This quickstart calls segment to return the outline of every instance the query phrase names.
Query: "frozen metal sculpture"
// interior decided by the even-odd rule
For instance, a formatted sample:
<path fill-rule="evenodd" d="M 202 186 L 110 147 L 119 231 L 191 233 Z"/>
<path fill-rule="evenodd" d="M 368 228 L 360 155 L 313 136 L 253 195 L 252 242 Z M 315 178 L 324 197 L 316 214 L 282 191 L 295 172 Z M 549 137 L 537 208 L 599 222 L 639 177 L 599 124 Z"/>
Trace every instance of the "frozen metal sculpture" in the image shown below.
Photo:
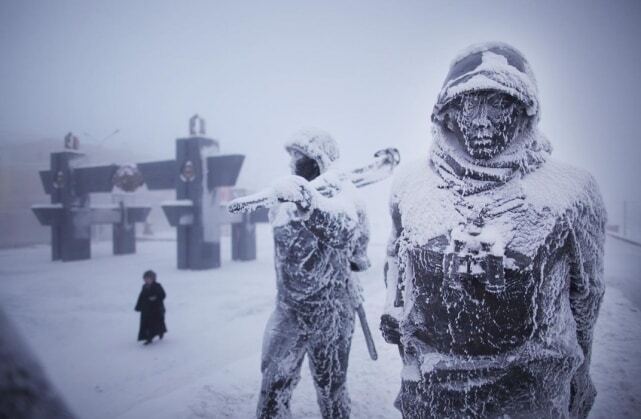
<path fill-rule="evenodd" d="M 71 132 L 69 132 L 64 138 L 64 147 L 65 149 L 78 150 L 79 148 L 79 141 L 78 137 Z"/>
<path fill-rule="evenodd" d="M 398 345 L 403 362 L 402 385 L 396 404 L 405 418 L 464 417 L 534 417 L 538 418 L 587 417 L 596 395 L 589 373 L 593 331 L 604 290 L 603 275 L 603 251 L 606 214 L 595 180 L 586 172 L 551 159 L 551 145 L 537 127 L 540 111 L 536 82 L 529 65 L 521 53 L 507 44 L 489 43 L 470 47 L 453 61 L 433 111 L 433 142 L 429 159 L 406 167 L 395 179 L 391 196 L 392 233 L 389 243 L 385 274 L 388 291 L 385 312 L 381 319 L 381 331 L 388 342 Z"/>
<path fill-rule="evenodd" d="M 205 119 L 196 114 L 189 119 L 189 130 L 190 136 L 206 136 L 206 130 Z"/>
<path fill-rule="evenodd" d="M 356 272 L 368 269 L 369 263 L 366 252 L 369 239 L 368 224 L 364 209 L 355 195 L 355 185 L 363 186 L 388 176 L 398 161 L 398 151 L 391 149 L 377 153 L 373 164 L 341 175 L 330 168 L 339 157 L 338 145 L 327 133 L 317 130 L 305 130 L 296 134 L 286 147 L 291 157 L 291 168 L 294 175 L 275 182 L 272 187 L 256 194 L 234 200 L 228 207 L 233 212 L 242 212 L 261 207 L 271 207 L 270 216 L 274 232 L 277 293 L 277 305 L 265 329 L 261 369 L 263 377 L 257 412 L 258 418 L 275 418 L 290 417 L 289 405 L 293 391 L 299 380 L 303 358 L 307 355 L 316 390 L 322 418 L 349 418 L 350 406 L 346 383 L 347 367 L 356 311 L 359 315 L 371 357 L 376 360 L 377 354 L 367 326 Z"/>

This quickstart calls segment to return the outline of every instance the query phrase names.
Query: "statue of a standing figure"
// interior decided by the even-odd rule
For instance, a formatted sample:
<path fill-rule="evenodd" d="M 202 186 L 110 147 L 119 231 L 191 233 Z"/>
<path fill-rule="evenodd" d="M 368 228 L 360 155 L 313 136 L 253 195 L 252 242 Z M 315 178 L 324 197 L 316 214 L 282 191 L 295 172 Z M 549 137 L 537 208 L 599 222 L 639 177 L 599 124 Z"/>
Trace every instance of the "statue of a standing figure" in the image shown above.
<path fill-rule="evenodd" d="M 72 132 L 68 132 L 64 138 L 64 147 L 65 149 L 78 150 L 79 148 L 79 140 L 77 136 L 75 136 Z"/>
<path fill-rule="evenodd" d="M 261 367 L 263 376 L 256 416 L 261 419 L 291 417 L 290 402 L 294 389 L 299 381 L 303 360 L 307 355 L 321 415 L 325 419 L 347 419 L 350 415 L 351 405 L 347 387 L 347 370 L 354 323 L 354 308 L 361 303 L 354 273 L 369 268 L 369 260 L 366 253 L 369 237 L 367 217 L 351 183 L 337 180 L 338 191 L 329 198 L 322 195 L 309 183 L 329 171 L 339 157 L 338 145 L 330 135 L 320 130 L 309 129 L 298 132 L 285 147 L 291 157 L 290 166 L 293 175 L 276 182 L 272 187 L 280 203 L 271 209 L 270 218 L 273 228 L 277 293 L 276 306 L 265 329 Z"/>
<path fill-rule="evenodd" d="M 205 122 L 204 118 L 200 117 L 198 114 L 194 114 L 189 120 L 189 132 L 191 136 L 199 135 L 204 136 L 206 133 Z"/>
<path fill-rule="evenodd" d="M 540 109 L 535 77 L 521 52 L 503 43 L 490 43 L 472 46 L 454 60 L 432 113 L 433 143 L 429 157 L 397 174 L 391 197 L 392 233 L 385 272 L 388 296 L 380 327 L 386 340 L 399 346 L 404 366 L 401 389 L 396 404 L 405 418 L 462 417 L 527 417 L 548 418 L 587 417 L 597 393 L 589 375 L 593 331 L 604 291 L 603 272 L 603 251 L 606 214 L 596 182 L 587 172 L 550 159 L 551 145 L 537 127 Z"/>

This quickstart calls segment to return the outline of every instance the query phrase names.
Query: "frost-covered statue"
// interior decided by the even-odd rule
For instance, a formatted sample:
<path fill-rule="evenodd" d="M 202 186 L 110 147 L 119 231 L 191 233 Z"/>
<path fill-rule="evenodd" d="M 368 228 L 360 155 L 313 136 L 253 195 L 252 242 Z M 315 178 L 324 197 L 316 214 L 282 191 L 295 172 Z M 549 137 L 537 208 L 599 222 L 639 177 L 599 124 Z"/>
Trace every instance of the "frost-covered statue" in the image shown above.
<path fill-rule="evenodd" d="M 403 362 L 401 391 L 395 403 L 405 418 L 460 417 L 520 417 L 551 418 L 587 416 L 597 394 L 589 374 L 593 331 L 603 293 L 603 256 L 605 212 L 596 182 L 588 173 L 551 159 L 551 144 L 537 128 L 540 111 L 536 83 L 529 65 L 521 53 L 506 44 L 484 44 L 471 47 L 454 60 L 432 113 L 433 141 L 430 157 L 408 167 L 395 178 L 391 199 L 393 233 L 389 243 L 386 270 L 387 302 L 380 326 L 387 341 L 398 345 Z"/>
<path fill-rule="evenodd" d="M 291 168 L 294 175 L 277 182 L 273 189 L 280 201 L 286 201 L 272 208 L 270 215 L 274 233 L 277 292 L 276 307 L 266 327 L 263 344 L 262 365 L 263 378 L 257 413 L 258 418 L 275 418 L 290 417 L 290 400 L 294 389 L 299 380 L 303 357 L 307 355 L 321 412 L 323 418 L 348 418 L 350 411 L 350 402 L 346 386 L 346 374 L 350 347 L 354 326 L 354 308 L 359 302 L 353 291 L 359 288 L 351 281 L 352 272 L 366 269 L 370 265 L 366 253 L 368 238 L 367 221 L 362 207 L 354 197 L 354 186 L 349 182 L 343 182 L 338 193 L 330 198 L 323 197 L 308 183 L 327 171 L 340 154 L 337 145 L 328 134 L 315 130 L 300 131 L 286 147 L 291 157 Z"/>

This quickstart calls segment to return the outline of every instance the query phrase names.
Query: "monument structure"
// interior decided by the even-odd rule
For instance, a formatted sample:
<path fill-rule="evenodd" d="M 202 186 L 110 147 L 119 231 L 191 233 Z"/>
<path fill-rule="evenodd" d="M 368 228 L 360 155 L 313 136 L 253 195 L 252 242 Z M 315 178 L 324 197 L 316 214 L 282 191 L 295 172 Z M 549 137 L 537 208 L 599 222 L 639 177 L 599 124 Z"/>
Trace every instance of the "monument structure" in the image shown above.
<path fill-rule="evenodd" d="M 219 141 L 205 136 L 205 120 L 195 114 L 189 121 L 189 137 L 176 139 L 176 158 L 171 160 L 142 163 L 137 165 L 149 190 L 176 189 L 176 200 L 162 202 L 162 208 L 170 224 L 177 228 L 177 268 L 198 270 L 216 268 L 221 265 L 220 246 L 222 225 L 231 223 L 232 240 L 232 260 L 255 260 L 256 254 L 255 222 L 266 221 L 266 212 L 247 214 L 230 214 L 222 204 L 222 190 L 234 186 L 245 157 L 239 154 L 219 155 Z"/>
<path fill-rule="evenodd" d="M 113 224 L 113 254 L 126 254 L 135 253 L 135 232 L 134 223 L 145 221 L 151 209 L 147 206 L 127 206 L 123 203 L 90 207 L 90 193 L 109 192 L 117 185 L 124 190 L 133 191 L 142 184 L 142 177 L 134 166 L 119 166 L 115 164 L 103 166 L 87 167 L 81 166 L 83 154 L 68 146 L 71 142 L 77 146 L 78 142 L 70 132 L 65 138 L 65 150 L 51 153 L 49 170 L 40 171 L 40 177 L 45 191 L 51 198 L 51 204 L 33 205 L 32 210 L 42 225 L 51 227 L 52 235 L 51 242 L 52 260 L 71 261 L 89 259 L 91 255 L 91 224 Z"/>

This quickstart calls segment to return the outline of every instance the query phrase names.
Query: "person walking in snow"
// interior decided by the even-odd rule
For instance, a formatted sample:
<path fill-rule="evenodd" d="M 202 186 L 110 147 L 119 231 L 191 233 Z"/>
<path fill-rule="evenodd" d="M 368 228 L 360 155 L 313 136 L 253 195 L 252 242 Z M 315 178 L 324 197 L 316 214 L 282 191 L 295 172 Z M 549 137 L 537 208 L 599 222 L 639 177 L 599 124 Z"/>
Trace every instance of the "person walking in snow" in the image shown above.
<path fill-rule="evenodd" d="M 277 293 L 276 307 L 267 324 L 264 336 L 261 369 L 263 376 L 257 411 L 258 418 L 289 417 L 292 392 L 300 379 L 300 372 L 303 359 L 307 354 L 322 417 L 336 419 L 350 417 L 350 404 L 346 384 L 346 375 L 350 347 L 354 326 L 354 286 L 349 283 L 351 272 L 363 270 L 370 266 L 365 252 L 368 240 L 367 220 L 364 212 L 353 196 L 355 187 L 349 183 L 335 180 L 334 185 L 339 185 L 338 192 L 329 198 L 321 195 L 308 183 L 326 173 L 339 157 L 339 149 L 331 136 L 319 130 L 305 130 L 296 134 L 286 147 L 291 157 L 291 170 L 294 175 L 277 182 L 273 189 L 281 203 L 271 209 L 270 214 L 274 234 Z"/>
<path fill-rule="evenodd" d="M 538 128 L 540 108 L 536 82 L 528 62 L 518 50 L 504 43 L 487 43 L 470 47 L 453 61 L 433 111 L 433 142 L 429 158 L 408 166 L 396 176 L 391 195 L 392 230 L 385 273 L 388 290 L 385 312 L 380 321 L 384 339 L 398 346 L 404 363 L 401 388 L 396 404 L 405 418 L 462 417 L 535 417 L 540 418 L 587 417 L 597 394 L 589 374 L 593 332 L 604 290 L 603 255 L 606 214 L 596 182 L 588 173 L 551 159 L 551 145 Z"/>
<path fill-rule="evenodd" d="M 140 312 L 140 326 L 138 336 L 138 341 L 144 341 L 145 346 L 150 344 L 157 335 L 161 340 L 167 331 L 165 323 L 165 312 L 164 301 L 166 294 L 160 283 L 156 282 L 156 273 L 148 269 L 143 275 L 144 284 L 140 293 L 134 310 Z"/>

